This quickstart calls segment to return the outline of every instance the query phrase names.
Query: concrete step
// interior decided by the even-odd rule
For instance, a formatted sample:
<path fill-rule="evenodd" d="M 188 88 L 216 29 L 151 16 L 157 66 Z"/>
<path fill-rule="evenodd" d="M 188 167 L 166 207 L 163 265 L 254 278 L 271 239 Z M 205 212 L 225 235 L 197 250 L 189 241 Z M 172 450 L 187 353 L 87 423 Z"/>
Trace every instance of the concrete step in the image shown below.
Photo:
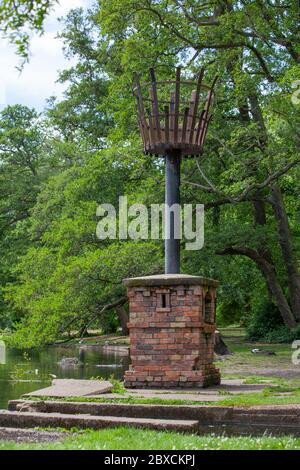
<path fill-rule="evenodd" d="M 156 423 L 165 421 L 169 426 L 173 422 L 178 423 L 191 422 L 198 423 L 197 432 L 202 433 L 208 433 L 212 432 L 219 433 L 225 432 L 229 434 L 254 434 L 258 435 L 268 432 L 274 434 L 291 434 L 300 435 L 300 405 L 261 406 L 246 408 L 238 407 L 199 405 L 185 405 L 181 406 L 167 405 L 153 405 L 83 402 L 47 401 L 13 400 L 9 402 L 9 410 L 26 414 L 35 413 L 43 415 L 68 416 L 74 415 L 80 421 L 82 416 L 89 415 L 90 419 L 103 417 L 104 421 L 108 417 L 114 420 L 129 422 L 138 422 Z M 85 426 L 83 422 L 78 427 Z"/>
<path fill-rule="evenodd" d="M 139 418 L 108 416 L 94 416 L 87 414 L 74 415 L 70 414 L 55 413 L 11 411 L 0 410 L 0 427 L 30 428 L 37 427 L 61 427 L 67 429 L 75 428 L 84 429 L 100 429 L 109 427 L 124 426 L 139 428 L 185 432 L 189 432 L 196 431 L 198 427 L 198 421 L 194 420 L 187 420 Z"/>
<path fill-rule="evenodd" d="M 258 413 L 242 413 L 238 412 L 233 414 L 230 420 L 232 422 L 242 422 L 246 421 L 249 423 L 269 423 L 274 425 L 297 424 L 300 426 L 300 416 L 296 414 L 286 414 L 282 413 L 278 414 Z"/>
<path fill-rule="evenodd" d="M 284 424 L 258 423 L 248 422 L 242 421 L 244 422 L 234 422 L 220 423 L 207 425 L 199 424 L 198 430 L 198 434 L 205 434 L 212 433 L 217 435 L 236 436 L 260 436 L 264 435 L 281 436 L 289 436 L 300 437 L 300 426 L 291 424 Z"/>
<path fill-rule="evenodd" d="M 8 407 L 9 411 L 32 411 L 50 413 L 77 414 L 88 414 L 96 416 L 118 416 L 140 418 L 169 419 L 178 419 L 197 420 L 204 424 L 232 421 L 236 421 L 241 422 L 250 420 L 267 421 L 275 424 L 279 421 L 300 422 L 300 407 L 292 405 L 288 406 L 272 406 L 244 408 L 239 407 L 201 405 L 164 405 L 142 404 L 105 403 L 89 402 L 74 402 L 50 400 L 44 401 L 36 401 L 20 399 L 10 401 Z"/>
<path fill-rule="evenodd" d="M 179 406 L 175 405 L 134 404 L 122 403 L 108 403 L 60 401 L 53 400 L 41 401 L 36 401 L 20 399 L 18 400 L 11 400 L 8 405 L 9 411 L 34 411 L 47 413 L 80 414 L 87 414 L 97 416 L 113 416 L 139 418 L 164 419 L 177 419 L 198 420 L 198 415 L 202 420 L 206 421 L 206 414 L 211 415 L 212 409 L 217 413 L 222 412 L 221 408 L 190 405 Z"/>
<path fill-rule="evenodd" d="M 28 428 L 20 428 L 4 427 L 0 427 L 0 440 L 10 441 L 17 442 L 24 442 L 37 443 L 53 441 L 58 441 L 63 440 L 67 437 L 75 435 L 75 433 L 69 432 L 46 431 Z"/>

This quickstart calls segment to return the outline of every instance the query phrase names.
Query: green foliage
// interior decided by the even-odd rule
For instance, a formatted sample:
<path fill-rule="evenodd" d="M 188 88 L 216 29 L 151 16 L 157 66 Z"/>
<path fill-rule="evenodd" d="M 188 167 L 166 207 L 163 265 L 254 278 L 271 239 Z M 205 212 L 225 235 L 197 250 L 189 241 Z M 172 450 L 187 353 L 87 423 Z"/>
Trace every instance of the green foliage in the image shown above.
<path fill-rule="evenodd" d="M 264 300 L 255 307 L 251 321 L 247 329 L 247 336 L 250 340 L 255 341 L 265 339 L 267 334 L 275 330 L 284 326 L 279 312 L 277 307 L 271 302 L 266 300 Z"/>
<path fill-rule="evenodd" d="M 114 374 L 111 374 L 109 378 L 108 379 L 106 378 L 100 377 L 102 376 L 93 377 L 90 379 L 104 381 L 108 380 L 113 386 L 111 393 L 122 394 L 126 393 L 126 390 L 123 384 L 123 382 L 115 378 Z"/>
<path fill-rule="evenodd" d="M 235 324 L 239 324 L 240 326 L 244 326 L 247 319 L 247 313 L 249 316 L 249 312 L 245 312 L 244 316 L 242 312 L 243 306 L 238 301 L 234 299 L 233 300 L 229 300 L 222 302 L 222 304 L 217 307 L 217 323 L 218 327 L 224 327 Z"/>
<path fill-rule="evenodd" d="M 291 329 L 284 325 L 283 325 L 281 317 L 277 307 L 272 303 L 265 301 L 259 304 L 254 310 L 250 323 L 247 328 L 247 338 L 253 341 L 264 341 L 272 343 L 291 343 L 292 341 L 300 339 L 300 324 L 295 328 Z"/>
<path fill-rule="evenodd" d="M 43 24 L 46 17 L 50 10 L 57 2 L 57 0 L 2 0 L 0 7 L 0 31 L 17 47 L 17 52 L 22 59 L 24 61 L 28 59 L 29 51 L 30 33 L 33 32 L 39 33 L 43 32 Z"/>
<path fill-rule="evenodd" d="M 97 200 L 112 203 L 117 206 L 119 193 L 127 182 L 125 178 L 127 172 L 125 164 L 116 160 L 112 151 L 102 151 L 102 154 L 88 155 L 85 161 L 70 168 L 49 179 L 41 191 L 32 213 L 30 233 L 33 238 L 38 238 L 39 242 L 36 246 L 31 246 L 24 256 L 20 258 L 17 268 L 19 282 L 6 287 L 6 299 L 24 313 L 22 319 L 15 324 L 16 330 L 10 339 L 10 344 L 16 347 L 34 347 L 52 342 L 64 332 L 80 329 L 92 319 L 93 324 L 107 333 L 115 332 L 118 326 L 115 311 L 100 314 L 103 307 L 124 294 L 122 283 L 123 278 L 141 274 L 161 271 L 162 262 L 160 246 L 154 243 L 147 243 L 143 241 L 99 241 L 96 236 L 96 216 Z"/>
<path fill-rule="evenodd" d="M 291 343 L 295 340 L 299 340 L 300 338 L 300 327 L 298 324 L 296 328 L 291 329 L 283 325 L 282 325 L 267 332 L 264 339 L 268 342 L 273 343 Z"/>
<path fill-rule="evenodd" d="M 269 295 L 281 291 L 286 300 L 289 293 L 288 264 L 282 253 L 289 241 L 296 259 L 291 261 L 296 271 L 300 245 L 298 223 L 300 211 L 299 194 L 298 140 L 299 110 L 291 101 L 292 85 L 299 76 L 298 3 L 293 0 L 288 7 L 274 2 L 217 2 L 215 7 L 197 2 L 171 0 L 168 5 L 163 1 L 104 0 L 88 11 L 72 10 L 64 21 L 64 30 L 61 34 L 66 56 L 72 60 L 70 67 L 59 74 L 59 81 L 67 86 L 63 99 L 50 99 L 46 116 L 22 106 L 9 107 L 2 111 L 0 119 L 0 327 L 13 329 L 11 344 L 20 347 L 42 346 L 74 331 L 83 332 L 87 324 L 109 332 L 117 328 L 117 314 L 113 309 L 103 312 L 105 306 L 124 295 L 122 278 L 163 272 L 163 246 L 161 241 L 129 240 L 97 240 L 95 233 L 97 223 L 96 210 L 98 203 L 109 203 L 117 207 L 119 195 L 127 195 L 130 203 L 140 202 L 147 206 L 164 201 L 164 168 L 162 160 L 142 155 L 131 84 L 133 71 L 140 73 L 142 82 L 148 81 L 148 67 L 155 66 L 158 78 L 164 79 L 174 76 L 174 66 L 181 64 L 184 78 L 194 78 L 202 65 L 206 67 L 205 82 L 209 82 L 218 74 L 217 96 L 204 154 L 199 161 L 185 159 L 182 164 L 181 203 L 205 203 L 205 245 L 201 251 L 182 250 L 182 271 L 220 279 L 217 316 L 219 324 L 249 324 L 249 337 L 284 337 L 285 331 L 276 309 L 265 302 Z M 9 27 L 20 37 L 29 18 L 31 27 L 40 31 L 51 2 L 35 2 L 13 2 L 19 8 L 12 13 Z M 271 202 L 272 188 L 275 183 L 281 190 L 291 233 L 283 241 Z M 0 21 L 7 21 L 13 3 L 7 0 L 0 9 Z M 254 206 L 259 202 L 263 208 L 263 222 L 253 221 Z M 272 286 L 264 270 L 268 265 L 274 274 L 277 289 Z M 265 303 L 257 308 L 258 299 Z M 18 24 L 18 12 L 23 14 Z"/>

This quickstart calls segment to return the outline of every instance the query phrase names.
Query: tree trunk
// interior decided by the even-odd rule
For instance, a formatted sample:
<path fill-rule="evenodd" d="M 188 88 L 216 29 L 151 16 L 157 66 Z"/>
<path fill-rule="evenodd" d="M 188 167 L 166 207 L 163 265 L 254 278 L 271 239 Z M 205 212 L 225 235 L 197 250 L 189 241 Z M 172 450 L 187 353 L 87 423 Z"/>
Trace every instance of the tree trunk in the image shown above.
<path fill-rule="evenodd" d="M 297 262 L 293 249 L 291 235 L 288 220 L 280 187 L 275 184 L 271 189 L 271 195 L 270 199 L 277 224 L 277 231 L 282 253 L 288 280 L 288 286 L 290 297 L 290 303 L 293 315 L 295 319 L 300 320 L 300 279 Z M 257 95 L 255 92 L 249 96 L 250 105 L 253 118 L 259 127 L 261 134 L 259 138 L 263 150 L 267 144 L 267 134 L 263 116 Z M 269 252 L 266 257 L 271 259 L 271 255 Z"/>
<path fill-rule="evenodd" d="M 257 251 L 251 248 L 243 247 L 229 247 L 217 253 L 221 255 L 242 255 L 247 257 L 253 260 L 262 274 L 266 281 L 267 286 L 272 298 L 277 306 L 279 310 L 285 325 L 291 328 L 295 327 L 297 323 L 294 317 L 277 278 L 275 267 Z"/>
<path fill-rule="evenodd" d="M 264 276 L 266 280 L 269 291 L 271 295 L 281 314 L 283 320 L 286 326 L 290 328 L 294 328 L 297 324 L 289 305 L 280 285 L 278 281 L 275 269 L 273 265 L 272 265 L 262 258 L 258 262 L 257 260 L 257 265 Z"/>
<path fill-rule="evenodd" d="M 215 332 L 214 349 L 215 354 L 220 355 L 228 355 L 232 354 L 231 352 L 225 343 L 220 334 L 219 331 L 216 330 Z"/>
<path fill-rule="evenodd" d="M 123 304 L 116 306 L 116 310 L 121 326 L 123 335 L 126 336 L 129 334 L 129 330 L 128 329 L 127 324 L 129 320 L 128 315 L 125 308 Z"/>
<path fill-rule="evenodd" d="M 289 224 L 280 187 L 278 185 L 274 185 L 271 189 L 271 202 L 277 224 L 277 230 L 283 258 L 288 279 L 288 285 L 290 297 L 290 302 L 293 313 L 296 319 L 300 321 L 300 278 L 297 261 L 293 248 Z"/>
<path fill-rule="evenodd" d="M 242 254 L 248 257 L 254 261 L 265 279 L 269 293 L 271 298 L 277 306 L 279 310 L 285 325 L 291 328 L 296 327 L 296 322 L 293 314 L 279 282 L 274 263 L 272 259 L 272 255 L 267 245 L 260 243 L 257 251 L 245 248 L 243 250 Z M 259 195 L 257 194 L 257 199 L 253 199 L 254 221 L 254 225 L 265 226 L 267 221 L 266 219 L 265 202 L 261 199 L 259 199 Z"/>

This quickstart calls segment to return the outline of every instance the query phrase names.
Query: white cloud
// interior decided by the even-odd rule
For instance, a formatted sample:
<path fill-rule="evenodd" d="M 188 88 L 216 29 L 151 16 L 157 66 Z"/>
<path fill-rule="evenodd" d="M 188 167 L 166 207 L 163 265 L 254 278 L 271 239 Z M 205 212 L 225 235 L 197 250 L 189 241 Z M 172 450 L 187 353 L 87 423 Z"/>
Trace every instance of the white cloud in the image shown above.
<path fill-rule="evenodd" d="M 65 16 L 68 12 L 69 10 L 74 8 L 83 7 L 85 8 L 89 2 L 85 0 L 59 0 L 58 4 L 55 9 L 56 16 Z"/>
<path fill-rule="evenodd" d="M 46 99 L 52 95 L 61 96 L 64 90 L 64 86 L 56 82 L 58 75 L 58 71 L 68 67 L 69 63 L 64 57 L 62 51 L 62 41 L 56 37 L 57 33 L 62 27 L 57 20 L 58 17 L 64 16 L 73 8 L 82 7 L 87 8 L 92 4 L 91 0 L 60 0 L 60 2 L 46 20 L 45 25 L 45 32 L 43 36 L 35 35 L 31 41 L 31 53 L 30 62 L 26 64 L 21 74 L 16 68 L 19 64 L 19 58 L 16 56 L 14 47 L 5 40 L 0 40 L 0 109 L 6 105 L 19 103 L 42 110 L 45 105 Z"/>

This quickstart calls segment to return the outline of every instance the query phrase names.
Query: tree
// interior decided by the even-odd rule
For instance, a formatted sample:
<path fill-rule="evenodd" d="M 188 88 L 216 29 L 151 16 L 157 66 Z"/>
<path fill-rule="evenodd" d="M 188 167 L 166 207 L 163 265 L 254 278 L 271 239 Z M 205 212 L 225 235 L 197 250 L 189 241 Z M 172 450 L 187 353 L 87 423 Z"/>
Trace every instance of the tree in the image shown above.
<path fill-rule="evenodd" d="M 6 289 L 6 299 L 22 312 L 22 318 L 10 340 L 15 347 L 31 347 L 50 343 L 66 332 L 77 330 L 81 337 L 91 324 L 110 333 L 112 321 L 117 326 L 116 314 L 126 334 L 126 314 L 123 307 L 127 300 L 122 282 L 123 278 L 146 273 L 160 272 L 162 266 L 161 245 L 142 241 L 98 240 L 96 236 L 96 214 L 97 202 L 109 202 L 117 206 L 119 192 L 128 181 L 129 169 L 127 163 L 115 158 L 112 150 L 88 155 L 83 163 L 75 165 L 64 172 L 51 178 L 40 193 L 32 214 L 30 226 L 31 237 L 37 241 L 20 260 L 16 269 L 18 273 L 18 281 Z M 112 310 L 116 315 L 111 316 Z"/>
<path fill-rule="evenodd" d="M 49 100 L 49 114 L 52 123 L 66 139 L 71 140 L 84 141 L 92 150 L 105 148 L 108 129 L 114 125 L 112 116 L 111 107 L 106 101 L 108 94 L 109 80 L 103 69 L 104 54 L 97 46 L 99 38 L 99 31 L 84 14 L 83 9 L 75 9 L 69 13 L 65 21 L 65 30 L 59 35 L 64 42 L 64 47 L 66 58 L 77 58 L 75 65 L 59 73 L 59 82 L 68 84 L 63 101 L 58 102 L 55 96 Z"/>
<path fill-rule="evenodd" d="M 0 7 L 0 31 L 17 47 L 17 52 L 24 62 L 28 59 L 29 52 L 30 32 L 43 33 L 43 24 L 52 7 L 57 3 L 57 0 L 2 0 Z"/>
<path fill-rule="evenodd" d="M 299 307 L 300 281 L 293 237 L 286 210 L 284 194 L 284 183 L 287 173 L 296 178 L 299 162 L 299 136 L 295 123 L 299 123 L 299 115 L 290 102 L 292 80 L 297 78 L 299 67 L 299 39 L 298 2 L 292 1 L 288 7 L 280 2 L 222 1 L 205 3 L 174 0 L 170 2 L 144 0 L 138 3 L 129 0 L 125 3 L 116 0 L 102 2 L 100 9 L 101 30 L 111 44 L 111 50 L 120 57 L 119 63 L 130 64 L 118 74 L 127 76 L 134 68 L 144 76 L 146 68 L 152 65 L 168 68 L 171 63 L 181 63 L 187 72 L 193 73 L 200 65 L 206 65 L 208 76 L 218 73 L 221 77 L 219 92 L 220 100 L 215 111 L 215 119 L 206 150 L 210 158 L 200 162 L 194 162 L 193 177 L 185 177 L 185 184 L 189 184 L 208 195 L 207 207 L 222 207 L 231 204 L 231 214 L 235 213 L 237 205 L 243 205 L 253 214 L 256 235 L 265 227 L 264 237 L 249 244 L 249 217 L 245 225 L 243 240 L 229 237 L 222 248 L 217 250 L 219 255 L 246 256 L 254 262 L 265 279 L 270 294 L 279 308 L 286 326 L 293 327 L 299 319 Z M 277 237 L 275 251 L 280 250 L 280 254 L 274 253 L 272 233 L 276 222 Z M 282 276 L 276 260 L 278 255 L 283 263 L 285 280 Z M 280 134 L 273 134 L 276 126 L 281 127 Z M 285 281 L 288 288 L 288 297 L 284 290 Z M 269 240 L 264 239 L 267 231 Z"/>
<path fill-rule="evenodd" d="M 182 251 L 182 271 L 221 279 L 218 314 L 236 320 L 246 318 L 262 297 L 275 302 L 286 325 L 292 329 L 299 321 L 299 277 L 298 268 L 299 246 L 299 115 L 297 107 L 291 102 L 292 84 L 299 72 L 299 51 L 297 2 L 291 1 L 289 9 L 281 2 L 222 1 L 208 2 L 181 0 L 140 0 L 105 0 L 85 15 L 81 9 L 68 14 L 63 34 L 66 54 L 77 59 L 77 65 L 61 73 L 60 80 L 69 85 L 63 100 L 51 100 L 47 121 L 48 128 L 53 135 L 48 144 L 48 153 L 54 156 L 55 168 L 40 187 L 27 221 L 26 232 L 30 234 L 30 244 L 14 267 L 16 281 L 7 288 L 7 297 L 22 318 L 13 336 L 14 344 L 31 346 L 52 341 L 62 333 L 76 328 L 82 335 L 91 324 L 105 329 L 116 326 L 116 315 L 125 326 L 123 277 L 162 272 L 163 242 L 96 240 L 95 235 L 97 202 L 109 202 L 117 206 L 119 195 L 127 194 L 130 201 L 148 204 L 164 201 L 164 170 L 162 160 L 142 155 L 131 85 L 133 71 L 140 72 L 142 81 L 148 80 L 147 69 L 154 65 L 159 78 L 169 78 L 180 63 L 184 77 L 195 77 L 201 66 L 205 66 L 205 80 L 210 81 L 219 73 L 218 95 L 204 153 L 199 159 L 184 159 L 182 171 L 182 203 L 205 203 L 205 248 L 198 252 Z M 21 233 L 25 228 L 18 224 Z"/>
<path fill-rule="evenodd" d="M 0 280 L 1 291 L 0 300 L 0 314 L 2 318 L 1 325 L 6 326 L 11 326 L 15 312 L 12 308 L 8 309 L 3 300 L 3 293 L 6 285 L 16 279 L 14 269 L 20 255 L 24 255 L 30 244 L 30 236 L 28 230 L 28 222 L 42 184 L 55 170 L 57 159 L 54 150 L 54 145 L 50 146 L 50 134 L 46 130 L 40 116 L 35 110 L 19 105 L 6 107 L 0 114 L 0 251 L 1 255 Z"/>

